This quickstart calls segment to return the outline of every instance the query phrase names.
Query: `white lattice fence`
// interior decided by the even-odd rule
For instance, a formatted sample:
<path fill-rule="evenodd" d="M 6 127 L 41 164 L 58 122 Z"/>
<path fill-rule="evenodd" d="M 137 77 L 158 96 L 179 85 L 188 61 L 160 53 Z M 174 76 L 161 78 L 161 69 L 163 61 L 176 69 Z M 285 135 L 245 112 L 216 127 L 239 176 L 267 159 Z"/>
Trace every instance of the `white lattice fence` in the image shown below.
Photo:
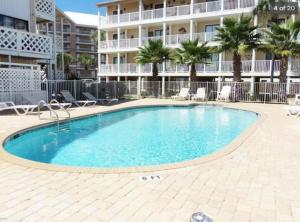
<path fill-rule="evenodd" d="M 0 49 L 7 50 L 17 50 L 18 48 L 17 49 L 18 40 L 18 36 L 16 31 L 12 29 L 8 29 L 6 28 L 0 27 Z"/>
<path fill-rule="evenodd" d="M 54 1 L 52 0 L 35 0 L 35 2 L 36 16 L 42 18 L 49 20 L 54 21 L 55 17 L 55 12 Z"/>
<path fill-rule="evenodd" d="M 52 38 L 47 36 L 26 32 L 20 31 L 13 29 L 2 27 L 0 27 L 0 54 L 16 55 L 32 57 L 41 58 L 47 58 L 47 59 L 51 58 L 52 50 Z"/>
<path fill-rule="evenodd" d="M 29 65 L 12 64 L 4 63 L 0 63 L 1 66 L 0 71 L 0 92 L 15 91 L 37 90 L 41 90 L 41 77 L 42 73 L 39 66 Z"/>

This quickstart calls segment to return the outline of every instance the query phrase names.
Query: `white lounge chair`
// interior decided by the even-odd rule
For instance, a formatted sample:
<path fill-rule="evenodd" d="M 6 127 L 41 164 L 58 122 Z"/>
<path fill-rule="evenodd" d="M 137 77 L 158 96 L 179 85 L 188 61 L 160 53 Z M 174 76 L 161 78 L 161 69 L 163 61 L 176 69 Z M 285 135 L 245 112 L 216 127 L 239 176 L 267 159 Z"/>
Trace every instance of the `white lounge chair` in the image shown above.
<path fill-rule="evenodd" d="M 91 100 L 99 102 L 101 104 L 105 105 L 109 105 L 114 103 L 118 103 L 119 100 L 116 98 L 108 99 L 110 98 L 104 99 L 98 99 L 88 92 L 84 92 L 81 94 L 85 95 L 83 96 L 89 100 Z"/>
<path fill-rule="evenodd" d="M 38 105 L 41 109 L 44 106 L 51 108 L 64 109 L 69 109 L 72 105 L 72 103 L 60 103 L 56 100 L 51 100 L 51 102 L 49 103 L 47 103 L 39 97 L 35 97 L 30 95 L 22 95 L 25 99 L 26 100 L 33 105 Z"/>
<path fill-rule="evenodd" d="M 300 106 L 292 105 L 294 106 L 290 106 L 286 107 L 287 111 L 287 115 L 290 116 L 299 116 L 300 118 Z"/>
<path fill-rule="evenodd" d="M 91 100 L 77 100 L 73 97 L 69 91 L 64 90 L 60 92 L 63 97 L 65 102 L 66 102 L 74 104 L 79 107 L 81 106 L 84 107 L 90 105 L 96 105 L 97 101 L 93 100 L 89 101 Z"/>
<path fill-rule="evenodd" d="M 182 88 L 180 91 L 180 93 L 176 95 L 171 97 L 172 99 L 183 100 L 188 100 L 190 96 L 189 91 L 191 90 L 188 88 Z"/>
<path fill-rule="evenodd" d="M 221 91 L 222 92 L 218 93 L 217 97 L 217 101 L 223 101 L 228 102 L 230 101 L 231 87 L 232 86 L 223 86 Z"/>
<path fill-rule="evenodd" d="M 198 88 L 196 94 L 192 95 L 192 100 L 199 100 L 203 101 L 207 100 L 206 89 L 207 88 Z"/>
<path fill-rule="evenodd" d="M 35 105 L 15 105 L 14 102 L 10 101 L 6 102 L 0 102 L 0 111 L 10 110 L 14 110 L 17 114 L 18 115 L 27 115 L 27 114 L 32 112 L 39 106 Z"/>

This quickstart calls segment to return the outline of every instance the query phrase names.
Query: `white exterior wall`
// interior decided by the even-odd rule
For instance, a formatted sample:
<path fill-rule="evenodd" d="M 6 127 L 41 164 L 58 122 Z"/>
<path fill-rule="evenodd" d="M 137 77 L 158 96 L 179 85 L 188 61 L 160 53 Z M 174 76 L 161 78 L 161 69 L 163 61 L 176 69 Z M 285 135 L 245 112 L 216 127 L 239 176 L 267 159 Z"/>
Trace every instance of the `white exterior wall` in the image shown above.
<path fill-rule="evenodd" d="M 0 0 L 0 14 L 1 14 L 12 17 L 28 21 L 30 20 L 30 0 Z"/>

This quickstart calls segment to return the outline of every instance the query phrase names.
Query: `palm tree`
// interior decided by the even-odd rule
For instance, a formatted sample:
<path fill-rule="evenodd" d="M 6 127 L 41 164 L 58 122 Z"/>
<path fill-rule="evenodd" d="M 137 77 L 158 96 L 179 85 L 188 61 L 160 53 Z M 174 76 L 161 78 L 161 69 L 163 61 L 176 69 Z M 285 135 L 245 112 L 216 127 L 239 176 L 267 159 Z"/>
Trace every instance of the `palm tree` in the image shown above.
<path fill-rule="evenodd" d="M 92 39 L 94 42 L 96 47 L 98 47 L 98 33 L 97 31 L 92 35 Z M 101 30 L 100 33 L 100 41 L 105 41 L 106 39 L 106 32 Z"/>
<path fill-rule="evenodd" d="M 63 54 L 64 62 L 64 71 L 69 74 L 70 70 L 70 65 L 75 61 L 74 57 L 70 54 L 69 53 L 65 53 Z M 57 54 L 57 66 L 60 67 L 62 66 L 62 53 L 58 53 L 60 54 Z"/>
<path fill-rule="evenodd" d="M 90 55 L 88 54 L 84 54 L 80 55 L 79 59 L 79 63 L 85 66 L 85 70 L 86 70 L 90 69 L 88 68 L 95 65 L 96 63 L 96 59 Z"/>
<path fill-rule="evenodd" d="M 255 8 L 254 7 L 253 14 L 256 15 L 261 16 L 262 18 L 265 22 L 264 27 L 268 26 L 268 20 L 270 17 L 270 21 L 273 23 L 277 23 L 282 21 L 279 18 L 279 14 L 275 13 L 271 13 L 270 6 L 276 2 L 278 2 L 278 0 L 261 0 Z M 274 53 L 271 52 L 271 64 L 270 82 L 273 82 L 274 78 L 274 69 L 275 57 Z M 285 15 L 280 15 L 283 16 Z M 270 54 L 270 51 L 268 51 L 269 52 Z M 283 0 L 279 0 L 281 1 Z"/>
<path fill-rule="evenodd" d="M 234 81 L 241 81 L 241 58 L 243 53 L 248 50 L 255 48 L 259 45 L 260 34 L 254 32 L 258 27 L 251 25 L 251 17 L 247 17 L 242 15 L 239 19 L 231 18 L 224 18 L 224 22 L 222 27 L 217 28 L 217 32 L 215 40 L 221 44 L 217 47 L 217 51 L 220 52 L 228 51 L 233 53 L 233 67 Z"/>
<path fill-rule="evenodd" d="M 137 63 L 144 65 L 144 64 L 151 63 L 152 65 L 152 80 L 157 82 L 158 78 L 158 64 L 161 64 L 166 61 L 170 59 L 170 50 L 163 45 L 163 41 L 161 40 L 149 40 L 148 44 L 143 47 L 138 48 L 140 49 L 136 58 Z"/>
<path fill-rule="evenodd" d="M 300 54 L 300 44 L 297 39 L 300 31 L 300 21 L 293 22 L 292 20 L 288 20 L 284 23 L 272 23 L 269 30 L 264 31 L 267 35 L 261 47 L 262 48 L 271 52 L 271 53 L 280 57 L 280 77 L 279 75 L 280 82 L 286 82 L 286 76 L 288 68 L 288 60 L 290 56 L 296 56 Z"/>
<path fill-rule="evenodd" d="M 199 46 L 198 45 L 199 42 L 197 38 L 196 40 L 191 40 L 185 41 L 181 43 L 181 48 L 177 48 L 173 57 L 173 58 L 176 64 L 185 64 L 189 66 L 190 68 L 190 73 L 191 81 L 195 81 L 197 80 L 196 73 L 196 64 L 207 64 L 207 61 L 211 56 L 209 47 L 207 47 L 207 42 L 204 43 Z"/>

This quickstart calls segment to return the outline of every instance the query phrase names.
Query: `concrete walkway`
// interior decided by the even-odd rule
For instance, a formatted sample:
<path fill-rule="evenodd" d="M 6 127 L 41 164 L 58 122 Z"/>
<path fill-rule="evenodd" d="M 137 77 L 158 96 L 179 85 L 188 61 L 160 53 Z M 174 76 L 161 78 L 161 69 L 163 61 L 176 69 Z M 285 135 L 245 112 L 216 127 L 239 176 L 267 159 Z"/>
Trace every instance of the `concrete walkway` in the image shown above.
<path fill-rule="evenodd" d="M 94 221 L 137 222 L 166 222 L 173 221 L 188 222 L 192 213 L 198 211 L 203 211 L 210 215 L 218 222 L 241 222 L 245 221 L 266 222 L 300 222 L 300 118 L 285 116 L 284 105 L 245 104 L 234 103 L 227 106 L 252 110 L 266 114 L 266 118 L 248 138 L 231 154 L 210 162 L 179 169 L 146 173 L 104 174 L 58 172 L 25 167 L 8 162 L 0 157 L 0 221 L 45 221 L 49 222 L 68 221 L 81 221 L 90 222 Z M 35 116 L 0 115 L 0 137 L 17 130 L 45 122 L 40 120 Z M 122 104 L 112 107 L 79 108 L 70 112 L 73 117 L 127 106 L 147 104 L 179 104 L 188 102 L 176 102 L 165 100 L 146 99 Z M 161 181 L 147 182 L 138 180 L 141 175 L 161 175 Z"/>

